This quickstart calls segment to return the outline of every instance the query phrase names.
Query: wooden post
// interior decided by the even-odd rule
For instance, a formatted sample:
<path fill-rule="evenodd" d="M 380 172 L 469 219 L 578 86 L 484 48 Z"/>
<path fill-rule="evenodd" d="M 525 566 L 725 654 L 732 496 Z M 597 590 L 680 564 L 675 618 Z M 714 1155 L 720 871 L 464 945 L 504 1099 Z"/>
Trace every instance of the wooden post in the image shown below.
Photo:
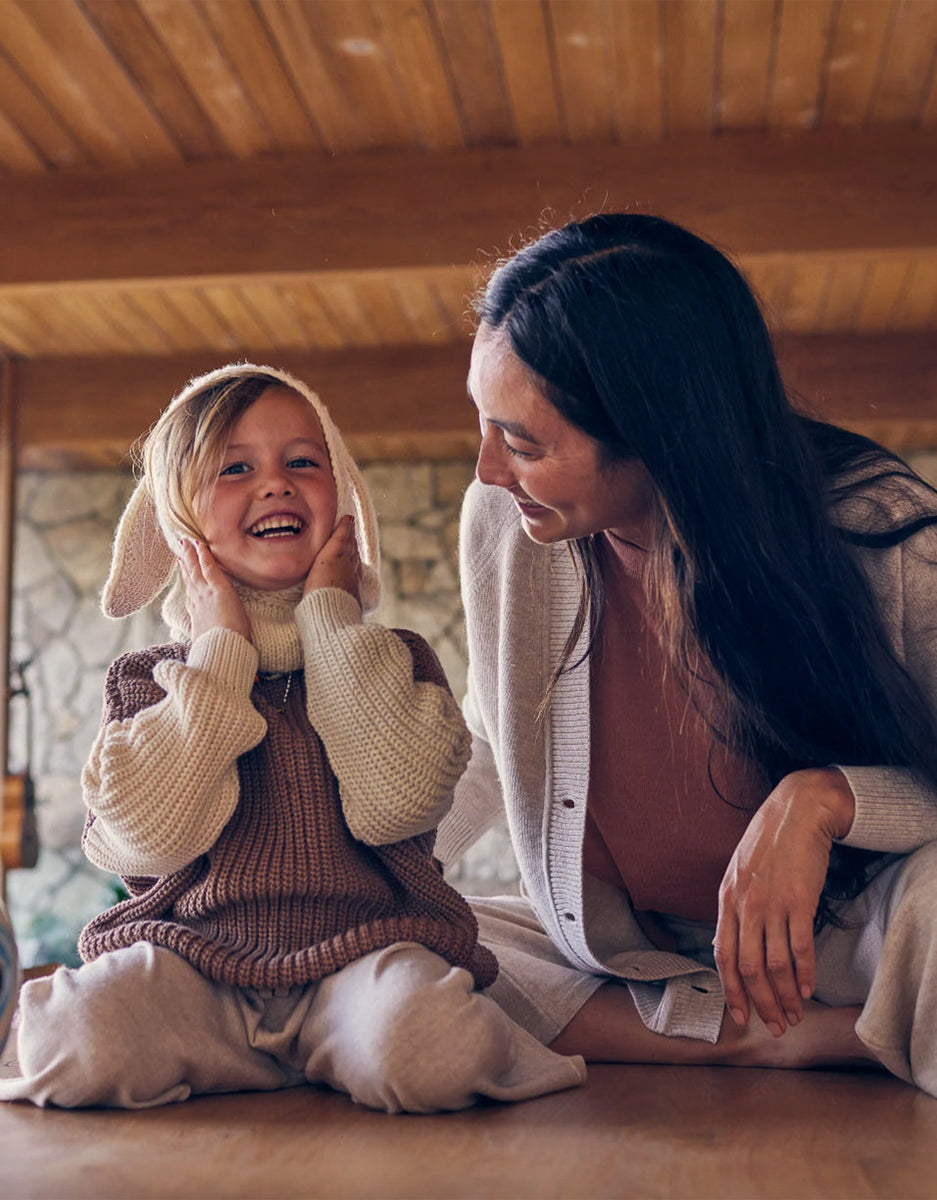
<path fill-rule="evenodd" d="M 7 760 L 9 724 L 10 633 L 12 589 L 13 545 L 15 518 L 15 430 L 10 363 L 5 358 L 0 361 L 0 783 L 5 783 Z M 5 789 L 0 810 L 0 898 L 5 899 L 6 892 L 5 879 L 7 831 L 7 811 Z"/>

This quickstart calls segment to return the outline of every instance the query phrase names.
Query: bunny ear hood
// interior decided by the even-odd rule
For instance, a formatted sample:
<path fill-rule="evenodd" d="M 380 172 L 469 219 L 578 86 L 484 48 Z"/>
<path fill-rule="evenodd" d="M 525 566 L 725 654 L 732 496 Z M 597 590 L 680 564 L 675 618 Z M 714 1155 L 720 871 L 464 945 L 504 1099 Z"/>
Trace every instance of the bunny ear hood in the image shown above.
<path fill-rule="evenodd" d="M 301 381 L 280 369 L 244 363 L 221 368 L 192 380 L 171 402 L 170 409 L 190 398 L 196 392 L 225 382 L 262 374 L 295 391 L 313 407 L 321 423 L 337 488 L 337 516 L 353 516 L 362 573 L 360 596 L 363 612 L 371 612 L 380 601 L 379 550 L 375 509 L 358 468 L 322 401 Z M 130 615 L 153 601 L 176 577 L 175 535 L 162 525 L 147 479 L 141 479 L 129 500 L 115 532 L 110 572 L 102 594 L 101 608 L 107 617 L 118 618 Z"/>

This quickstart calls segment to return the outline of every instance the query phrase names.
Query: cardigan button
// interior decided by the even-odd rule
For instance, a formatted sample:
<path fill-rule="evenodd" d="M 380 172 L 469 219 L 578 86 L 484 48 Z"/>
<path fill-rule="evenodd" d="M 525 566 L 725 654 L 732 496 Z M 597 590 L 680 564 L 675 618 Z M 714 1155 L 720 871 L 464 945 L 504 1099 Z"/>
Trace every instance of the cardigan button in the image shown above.
<path fill-rule="evenodd" d="M 570 921 L 575 921 L 576 918 L 574 913 L 570 912 L 566 912 L 564 915 L 565 920 Z"/>
<path fill-rule="evenodd" d="M 562 804 L 566 809 L 571 809 L 575 808 L 575 801 L 569 798 L 565 798 L 562 800 Z"/>

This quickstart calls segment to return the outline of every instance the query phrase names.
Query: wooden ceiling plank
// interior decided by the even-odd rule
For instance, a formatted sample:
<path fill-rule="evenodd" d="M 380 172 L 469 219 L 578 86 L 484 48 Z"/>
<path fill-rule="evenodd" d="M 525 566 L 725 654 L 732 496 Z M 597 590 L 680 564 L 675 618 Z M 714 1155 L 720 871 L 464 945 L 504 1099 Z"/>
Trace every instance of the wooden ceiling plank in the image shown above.
<path fill-rule="evenodd" d="M 309 345 L 309 340 L 303 323 L 289 299 L 280 288 L 272 285 L 254 284 L 242 289 L 245 302 L 257 315 L 258 319 L 272 332 L 268 342 L 278 349 L 287 348 L 306 349 Z"/>
<path fill-rule="evenodd" d="M 115 129 L 132 153 L 134 162 L 142 166 L 183 161 L 180 150 L 159 119 L 145 101 L 110 46 L 102 37 L 97 27 L 76 3 L 64 3 L 60 0 L 29 0 L 28 16 L 56 55 L 56 70 L 67 72 L 79 85 L 107 122 Z"/>
<path fill-rule="evenodd" d="M 286 283 L 278 285 L 281 293 L 298 317 L 305 332 L 307 344 L 314 350 L 331 350 L 343 348 L 345 344 L 345 338 L 327 311 L 313 285 L 309 281 L 299 283 Z"/>
<path fill-rule="evenodd" d="M 8 2 L 0 5 L 0 44 L 22 74 L 53 108 L 56 117 L 86 151 L 92 162 L 100 167 L 129 168 L 137 165 L 136 155 L 98 110 L 80 81 L 59 66 L 56 52 L 30 18 L 31 6 Z"/>
<path fill-rule="evenodd" d="M 777 128 L 812 129 L 818 124 L 820 116 L 821 77 L 830 34 L 834 0 L 812 0 L 811 4 L 798 0 L 781 0 L 780 20 L 768 112 L 770 126 Z"/>
<path fill-rule="evenodd" d="M 23 311 L 23 304 L 0 299 L 0 347 L 3 353 L 10 353 L 34 358 L 42 346 L 48 344 L 48 330 L 43 330 L 37 339 L 34 329 L 24 328 Z"/>
<path fill-rule="evenodd" d="M 825 296 L 823 308 L 818 317 L 816 329 L 822 332 L 849 332 L 854 329 L 856 317 L 868 279 L 870 265 L 865 261 L 832 261 L 829 282 Z"/>
<path fill-rule="evenodd" d="M 505 84 L 510 101 L 515 130 L 520 143 L 526 145 L 562 137 L 563 133 L 558 105 L 557 82 L 554 76 L 542 7 L 538 0 L 492 0 L 491 7 L 492 18 L 497 37 Z"/>
<path fill-rule="evenodd" d="M 713 130 L 714 100 L 713 96 L 717 18 L 717 0 L 667 0 L 663 7 L 665 35 L 665 79 L 664 108 L 666 116 L 666 133 L 671 134 Z"/>
<path fill-rule="evenodd" d="M 927 99 L 924 87 L 930 79 L 931 67 L 937 53 L 937 3 L 922 3 L 918 0 L 899 0 L 889 42 L 886 59 L 876 91 L 870 115 L 872 122 L 911 121 L 917 120 Z"/>
<path fill-rule="evenodd" d="M 409 324 L 412 340 L 418 344 L 444 344 L 456 339 L 461 334 L 454 330 L 448 317 L 441 308 L 436 291 L 430 280 L 411 272 L 400 272 L 390 279 L 389 285 L 396 297 L 401 310 Z"/>
<path fill-rule="evenodd" d="M 279 150 L 321 149 L 321 144 L 295 92 L 263 24 L 252 6 L 244 0 L 202 0 L 201 7 L 216 38 L 240 78 L 242 85 L 271 132 Z"/>
<path fill-rule="evenodd" d="M 110 310 L 99 303 L 97 297 L 65 292 L 56 297 L 56 306 L 72 327 L 87 344 L 91 353 L 108 355 L 120 351 L 122 344 L 126 350 L 139 352 L 140 346 L 127 347 L 120 330 L 111 319 Z"/>
<path fill-rule="evenodd" d="M 919 330 L 934 326 L 937 322 L 937 256 L 926 259 L 919 259 L 911 263 L 911 268 L 904 288 L 891 315 L 891 327 L 896 330 Z"/>
<path fill-rule="evenodd" d="M 823 124 L 860 125 L 866 121 L 874 96 L 874 91 L 883 59 L 883 48 L 893 13 L 891 0 L 842 0 L 838 9 L 832 52 L 828 62 L 822 117 Z"/>
<path fill-rule="evenodd" d="M 326 150 L 349 152 L 366 149 L 374 144 L 341 84 L 334 76 L 332 59 L 323 52 L 314 28 L 310 23 L 308 6 L 304 0 L 260 0 L 259 11 L 277 45 L 295 86 Z"/>
<path fill-rule="evenodd" d="M 477 261 L 485 252 L 507 252 L 512 238 L 538 229 L 545 214 L 552 224 L 597 207 L 664 212 L 738 254 L 808 252 L 917 254 L 937 244 L 937 146 L 933 134 L 893 127 L 885 140 L 857 131 L 772 138 L 742 133 L 634 144 L 620 149 L 586 145 L 501 148 L 430 155 L 414 152 L 321 158 L 294 154 L 278 161 L 276 170 L 259 170 L 253 162 L 194 163 L 179 171 L 22 178 L 5 196 L 4 222 L 0 223 L 0 289 L 114 280 L 142 283 L 177 277 L 216 282 L 242 275 L 300 274 L 338 270 L 422 268 Z"/>
<path fill-rule="evenodd" d="M 46 164 L 31 144 L 14 124 L 0 111 L 0 166 L 18 174 L 44 174 L 46 169 Z"/>
<path fill-rule="evenodd" d="M 139 311 L 155 324 L 174 352 L 197 351 L 203 343 L 199 332 L 184 315 L 174 303 L 170 295 L 156 288 L 136 288 L 132 293 L 134 302 Z"/>
<path fill-rule="evenodd" d="M 158 115 L 187 160 L 218 156 L 224 152 L 224 145 L 217 131 L 196 101 L 189 87 L 143 13 L 132 0 L 83 0 L 84 8 L 151 106 Z"/>
<path fill-rule="evenodd" d="M 171 348 L 169 342 L 144 314 L 134 307 L 120 291 L 114 289 L 108 294 L 85 294 L 81 307 L 84 313 L 93 316 L 96 330 L 100 335 L 107 354 L 135 353 L 153 355 L 166 354 Z"/>
<path fill-rule="evenodd" d="M 613 3 L 610 8 L 612 46 L 615 58 L 614 83 L 615 122 L 619 141 L 627 142 L 637 139 L 658 139 L 662 134 L 661 21 L 657 0 L 631 0 L 626 4 Z"/>
<path fill-rule="evenodd" d="M 167 294 L 173 305 L 186 320 L 198 331 L 201 345 L 207 345 L 224 354 L 235 354 L 239 348 L 237 337 L 208 299 L 202 288 L 190 287 L 178 287 L 169 289 Z"/>
<path fill-rule="evenodd" d="M 46 162 L 54 167 L 74 167 L 90 164 L 89 155 L 7 58 L 0 51 L 0 109 L 31 143 Z"/>
<path fill-rule="evenodd" d="M 113 333 L 110 327 L 102 333 L 100 327 L 95 328 L 93 317 L 89 316 L 87 307 L 82 303 L 83 297 L 73 293 L 63 291 L 43 298 L 41 304 L 36 306 L 44 323 L 53 331 L 50 340 L 56 347 L 54 353 L 59 356 L 82 355 L 102 356 L 113 350 Z"/>
<path fill-rule="evenodd" d="M 817 257 L 793 260 L 785 306 L 779 317 L 781 328 L 796 332 L 807 332 L 814 328 L 823 305 L 830 278 L 831 265 L 828 261 Z"/>
<path fill-rule="evenodd" d="M 408 109 L 420 144 L 432 150 L 465 146 L 468 141 L 467 132 L 447 75 L 440 58 L 440 43 L 424 3 L 419 0 L 370 0 L 382 30 L 382 40 L 390 55 L 404 107 Z"/>
<path fill-rule="evenodd" d="M 211 306 L 220 316 L 225 326 L 231 331 L 240 348 L 261 349 L 277 343 L 272 331 L 258 316 L 251 305 L 246 304 L 242 289 L 231 286 L 204 286 L 202 291 L 205 298 Z"/>
<path fill-rule="evenodd" d="M 357 290 L 353 282 L 340 276 L 325 276 L 316 281 L 314 289 L 334 325 L 344 336 L 346 346 L 371 347 L 380 345 L 380 339 L 358 298 Z"/>
<path fill-rule="evenodd" d="M 474 330 L 475 318 L 472 306 L 472 294 L 475 289 L 475 280 L 472 272 L 464 271 L 436 271 L 432 276 L 430 287 L 454 337 L 469 337 Z"/>
<path fill-rule="evenodd" d="M 912 260 L 891 259 L 873 261 L 855 318 L 855 328 L 858 333 L 891 329 L 893 315 L 909 282 L 913 264 Z"/>
<path fill-rule="evenodd" d="M 794 265 L 792 261 L 783 259 L 776 259 L 761 265 L 758 270 L 748 272 L 748 276 L 759 299 L 768 325 L 773 329 L 783 326 L 783 314 L 787 311 L 793 283 Z"/>
<path fill-rule="evenodd" d="M 245 90 L 243 81 L 233 68 L 218 44 L 199 8 L 173 0 L 138 0 L 141 9 L 200 105 L 211 121 L 224 143 L 236 157 L 245 159 L 275 148 L 272 138 Z"/>
<path fill-rule="evenodd" d="M 119 324 L 128 331 L 135 343 L 141 346 L 144 353 L 155 355 L 172 353 L 175 349 L 173 342 L 159 325 L 138 305 L 136 294 L 117 291 L 113 292 L 114 313 L 119 315 Z"/>
<path fill-rule="evenodd" d="M 767 124 L 767 101 L 770 82 L 778 9 L 778 0 L 723 0 L 721 64 L 716 102 L 716 128 L 720 130 L 736 128 L 764 128 Z"/>
<path fill-rule="evenodd" d="M 548 7 L 552 28 L 557 73 L 563 104 L 567 136 L 574 141 L 610 141 L 614 130 L 611 69 L 607 51 L 608 39 L 606 29 L 607 10 L 600 0 L 580 0 L 574 5 L 565 0 L 549 0 Z"/>
<path fill-rule="evenodd" d="M 494 35 L 490 8 L 487 2 L 453 3 L 449 0 L 431 0 L 430 11 L 439 31 L 445 54 L 444 65 L 452 79 L 469 144 L 508 142 L 514 139 L 514 127 Z"/>
<path fill-rule="evenodd" d="M 379 343 L 385 345 L 404 345 L 412 342 L 413 336 L 409 322 L 397 299 L 397 294 L 391 286 L 391 277 L 372 277 L 359 280 L 355 287 L 358 303 L 367 317 L 368 324 L 376 333 Z"/>
<path fill-rule="evenodd" d="M 343 0 L 320 0 L 310 11 L 310 18 L 318 27 L 348 99 L 368 133 L 368 145 L 375 147 L 387 147 L 415 145 L 415 132 L 410 115 L 404 105 L 392 64 L 390 51 L 384 42 L 383 31 L 369 3 L 348 4 Z"/>

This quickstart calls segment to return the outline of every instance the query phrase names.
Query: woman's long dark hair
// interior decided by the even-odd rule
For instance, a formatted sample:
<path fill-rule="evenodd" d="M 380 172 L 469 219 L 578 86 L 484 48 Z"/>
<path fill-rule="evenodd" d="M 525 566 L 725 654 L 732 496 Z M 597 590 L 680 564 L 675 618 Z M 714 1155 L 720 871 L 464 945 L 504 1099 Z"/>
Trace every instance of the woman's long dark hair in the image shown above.
<path fill-rule="evenodd" d="M 702 677 L 716 688 L 722 717 L 714 735 L 761 764 L 773 785 L 792 770 L 832 765 L 890 765 L 916 769 L 937 787 L 937 725 L 919 689 L 894 654 L 854 547 L 892 547 L 937 518 L 936 493 L 896 457 L 867 439 L 796 413 L 788 400 L 760 308 L 740 273 L 717 249 L 669 221 L 644 215 L 607 214 L 572 224 L 539 238 L 497 269 L 478 305 L 482 322 L 507 333 L 512 347 L 561 415 L 600 443 L 609 459 L 637 458 L 646 466 L 657 491 L 662 526 L 651 551 L 651 594 L 668 658 L 683 680 Z M 879 856 L 835 845 L 818 919 L 836 919 L 832 901 L 859 893 Z M 598 575 L 592 539 L 582 539 L 573 546 L 586 580 Z M 577 637 L 572 634 L 561 669 L 567 669 Z M 584 589 L 579 628 L 590 603 Z"/>

